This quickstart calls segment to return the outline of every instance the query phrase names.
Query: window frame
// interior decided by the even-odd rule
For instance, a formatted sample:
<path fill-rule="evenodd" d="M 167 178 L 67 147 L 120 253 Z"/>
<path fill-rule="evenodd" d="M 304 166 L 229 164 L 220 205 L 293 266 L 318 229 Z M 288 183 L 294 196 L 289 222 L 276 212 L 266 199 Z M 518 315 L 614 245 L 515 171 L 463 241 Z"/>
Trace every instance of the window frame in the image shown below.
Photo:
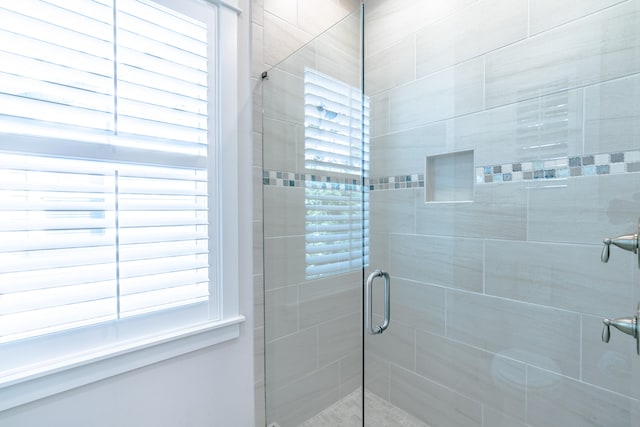
<path fill-rule="evenodd" d="M 218 282 L 213 300 L 217 305 L 218 319 L 167 330 L 151 335 L 140 336 L 103 347 L 93 346 L 84 351 L 66 355 L 21 369 L 0 372 L 0 411 L 8 409 L 62 392 L 239 337 L 241 324 L 246 320 L 240 312 L 239 289 L 239 219 L 237 214 L 239 204 L 238 107 L 238 16 L 241 12 L 235 4 L 212 0 L 186 2 L 178 0 L 152 0 L 156 3 L 186 14 L 193 13 L 193 8 L 206 7 L 216 8 L 215 19 L 215 43 L 208 48 L 214 55 L 215 73 L 214 84 L 210 86 L 210 129 L 214 129 L 216 142 L 208 154 L 210 214 L 210 238 L 215 235 L 215 241 L 211 240 L 210 263 L 210 277 Z M 18 144 L 4 144 L 0 140 L 0 150 L 8 149 Z M 37 144 L 43 140 L 37 137 L 23 137 Z M 78 331 L 78 338 L 82 340 L 82 334 L 92 327 Z"/>

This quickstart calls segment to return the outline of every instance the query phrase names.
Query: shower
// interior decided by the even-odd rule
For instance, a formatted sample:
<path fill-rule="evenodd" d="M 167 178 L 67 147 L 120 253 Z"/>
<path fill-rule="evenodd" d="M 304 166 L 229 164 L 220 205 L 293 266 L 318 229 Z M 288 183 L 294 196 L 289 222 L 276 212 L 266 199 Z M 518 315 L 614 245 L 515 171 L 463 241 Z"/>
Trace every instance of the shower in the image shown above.
<path fill-rule="evenodd" d="M 640 424 L 640 393 L 635 391 L 640 364 L 634 339 L 611 328 L 609 343 L 603 342 L 603 318 L 636 317 L 640 293 L 638 261 L 633 253 L 612 248 L 609 263 L 600 262 L 603 239 L 638 232 L 640 198 L 640 1 L 462 0 L 368 0 L 349 15 L 266 71 L 261 81 L 264 302 L 264 417 L 266 426 L 632 426 Z"/>

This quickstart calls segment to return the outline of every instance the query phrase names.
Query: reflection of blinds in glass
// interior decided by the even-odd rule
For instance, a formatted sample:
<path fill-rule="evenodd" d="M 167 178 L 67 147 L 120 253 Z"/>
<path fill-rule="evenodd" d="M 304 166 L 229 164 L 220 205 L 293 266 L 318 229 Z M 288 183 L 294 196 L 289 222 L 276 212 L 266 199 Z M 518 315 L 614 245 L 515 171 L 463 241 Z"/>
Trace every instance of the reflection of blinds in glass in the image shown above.
<path fill-rule="evenodd" d="M 305 69 L 305 167 L 310 170 L 333 172 L 344 178 L 330 178 L 308 181 L 305 186 L 306 232 L 305 250 L 306 254 L 306 278 L 314 278 L 343 273 L 359 269 L 368 263 L 369 233 L 369 219 L 368 192 L 362 192 L 362 177 L 368 175 L 369 161 L 368 133 L 369 99 L 362 97 L 361 91 L 313 70 Z"/>
<path fill-rule="evenodd" d="M 335 274 L 344 273 L 361 268 L 368 263 L 369 243 L 369 217 L 368 192 L 364 193 L 364 201 L 360 185 L 338 184 L 330 184 L 308 181 L 305 188 L 306 232 L 305 250 L 306 254 L 306 277 L 312 278 Z"/>
<path fill-rule="evenodd" d="M 199 306 L 209 297 L 208 190 L 207 178 L 208 38 L 211 27 L 146 0 L 118 0 L 115 14 L 113 0 L 38 0 L 0 2 L 0 237 L 0 343 L 173 307 Z"/>
<path fill-rule="evenodd" d="M 304 78 L 305 124 L 305 168 L 310 169 L 349 174 L 359 176 L 363 170 L 368 172 L 369 166 L 369 149 L 368 144 L 363 144 L 362 140 L 363 136 L 367 142 L 369 135 L 369 97 L 363 97 L 360 89 L 353 87 L 313 70 L 305 69 Z M 364 104 L 364 115 L 362 110 Z"/>

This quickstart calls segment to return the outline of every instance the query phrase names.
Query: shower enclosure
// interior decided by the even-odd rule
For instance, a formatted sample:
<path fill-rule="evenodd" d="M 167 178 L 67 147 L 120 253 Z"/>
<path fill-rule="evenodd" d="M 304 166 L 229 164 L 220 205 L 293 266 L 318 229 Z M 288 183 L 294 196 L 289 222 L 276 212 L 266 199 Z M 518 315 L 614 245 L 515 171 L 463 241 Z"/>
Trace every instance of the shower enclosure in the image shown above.
<path fill-rule="evenodd" d="M 369 0 L 358 10 L 267 72 L 263 82 L 263 145 L 265 364 L 266 418 L 269 426 L 615 426 L 640 426 L 640 356 L 636 355 L 635 323 L 640 295 L 637 238 L 640 209 L 640 0 L 576 0 Z M 603 239 L 626 235 L 629 252 L 612 246 L 608 263 L 601 262 Z M 603 318 L 622 318 L 631 336 L 611 327 L 609 343 L 603 342 Z M 385 298 L 386 272 L 389 276 L 390 298 Z M 364 295 L 370 277 L 371 301 Z"/>

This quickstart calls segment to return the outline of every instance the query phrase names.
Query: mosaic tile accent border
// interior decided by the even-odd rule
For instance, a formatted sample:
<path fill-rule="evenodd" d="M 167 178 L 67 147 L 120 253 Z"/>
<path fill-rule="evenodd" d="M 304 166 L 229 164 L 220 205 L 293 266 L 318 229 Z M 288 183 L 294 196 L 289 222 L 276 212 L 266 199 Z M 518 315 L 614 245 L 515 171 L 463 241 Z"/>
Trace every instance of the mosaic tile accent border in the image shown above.
<path fill-rule="evenodd" d="M 410 175 L 402 175 L 387 177 L 375 178 L 367 179 L 365 182 L 370 191 L 379 190 L 401 189 L 412 188 L 421 188 L 425 186 L 425 179 L 423 174 L 414 174 Z"/>
<path fill-rule="evenodd" d="M 355 186 L 360 186 L 362 181 L 358 178 L 341 178 L 324 175 L 310 174 L 301 174 L 293 172 L 271 171 L 263 170 L 263 185 L 285 187 L 307 187 L 311 185 L 315 188 L 345 189 L 350 190 Z"/>
<path fill-rule="evenodd" d="M 349 178 L 333 177 L 324 175 L 304 174 L 300 174 L 292 172 L 273 171 L 263 170 L 263 185 L 269 186 L 290 187 L 304 187 L 335 189 L 352 190 L 355 186 L 361 186 L 361 180 L 356 178 Z M 365 183 L 366 189 L 370 191 L 381 190 L 415 188 L 424 187 L 425 182 L 423 174 L 414 174 L 410 175 L 402 175 L 387 177 L 365 179 Z"/>
<path fill-rule="evenodd" d="M 632 151 L 569 157 L 550 160 L 542 160 L 512 163 L 498 165 L 480 166 L 475 168 L 475 176 L 476 184 L 533 181 L 542 181 L 565 180 L 572 177 L 624 174 L 640 172 L 640 150 Z M 306 174 L 298 174 L 293 172 L 265 171 L 263 173 L 263 185 L 286 187 L 306 187 L 334 189 L 353 190 L 361 185 L 361 180 L 357 178 L 341 178 L 324 175 Z M 411 174 L 386 177 L 370 178 L 364 179 L 365 189 L 371 191 L 416 188 L 425 188 L 425 178 L 423 174 Z"/>
<path fill-rule="evenodd" d="M 570 177 L 620 174 L 636 172 L 640 172 L 640 151 L 629 151 L 612 153 L 570 157 L 551 160 L 546 160 L 512 163 L 507 164 L 476 167 L 475 174 L 477 184 L 501 182 L 512 182 L 536 180 L 551 180 L 566 179 Z"/>

